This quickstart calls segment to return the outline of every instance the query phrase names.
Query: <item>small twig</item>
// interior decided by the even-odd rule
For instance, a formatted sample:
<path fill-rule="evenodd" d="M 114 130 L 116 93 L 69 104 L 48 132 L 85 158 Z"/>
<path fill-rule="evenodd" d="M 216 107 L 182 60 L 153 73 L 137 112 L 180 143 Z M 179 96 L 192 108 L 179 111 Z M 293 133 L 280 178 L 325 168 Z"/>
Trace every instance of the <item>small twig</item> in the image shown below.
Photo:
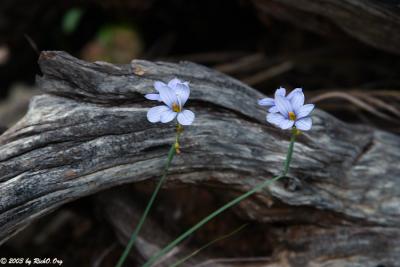
<path fill-rule="evenodd" d="M 392 121 L 394 120 L 393 118 L 377 110 L 376 108 L 369 104 L 363 101 L 356 97 L 355 97 L 348 93 L 336 91 L 332 92 L 330 92 L 318 95 L 310 99 L 310 102 L 314 103 L 319 102 L 323 100 L 334 98 L 341 98 L 346 100 L 352 103 L 360 108 L 370 112 L 371 113 L 379 117 Z"/>
<path fill-rule="evenodd" d="M 113 243 L 102 252 L 93 263 L 92 266 L 93 267 L 97 267 L 101 266 L 101 264 L 106 257 L 107 256 L 116 248 L 117 243 Z"/>
<path fill-rule="evenodd" d="M 293 68 L 294 64 L 294 63 L 290 61 L 285 61 L 287 62 L 284 62 L 259 72 L 252 76 L 246 78 L 242 80 L 245 83 L 249 85 L 253 85 L 261 83 L 273 78 L 286 72 L 287 72 Z"/>
<path fill-rule="evenodd" d="M 244 70 L 247 70 L 260 62 L 264 62 L 265 60 L 265 55 L 262 53 L 256 53 L 254 54 L 247 55 L 243 57 L 242 57 L 236 61 L 222 64 L 214 66 L 215 69 L 219 71 L 223 72 L 227 74 L 235 74 Z"/>
<path fill-rule="evenodd" d="M 212 240 L 199 248 L 193 252 L 172 265 L 171 267 L 176 267 L 180 265 L 192 257 L 199 253 L 203 250 L 209 247 L 215 243 L 230 237 L 236 234 L 242 230 L 244 228 L 248 226 L 248 223 L 241 225 L 240 227 L 235 229 L 231 232 L 222 236 L 218 237 L 217 238 Z"/>
<path fill-rule="evenodd" d="M 192 267 L 202 267 L 211 265 L 212 266 L 211 264 L 222 263 L 229 263 L 248 262 L 260 262 L 267 261 L 271 259 L 270 257 L 248 257 L 244 258 L 223 258 L 211 259 L 203 262 Z"/>
<path fill-rule="evenodd" d="M 356 92 L 354 92 L 353 95 L 357 96 L 367 101 L 371 104 L 375 105 L 375 106 L 380 108 L 389 112 L 395 116 L 400 118 L 400 110 L 395 107 L 396 106 L 391 105 L 388 103 L 383 101 L 378 98 L 367 95 L 362 93 Z"/>
<path fill-rule="evenodd" d="M 25 33 L 24 36 L 33 50 L 34 50 L 39 57 L 40 53 L 40 52 L 37 45 L 30 36 Z"/>
<path fill-rule="evenodd" d="M 159 58 L 162 59 L 166 59 L 174 61 L 192 61 L 197 63 L 208 64 L 222 64 L 228 61 L 231 61 L 239 59 L 244 57 L 248 57 L 249 52 L 243 51 L 227 51 L 223 52 L 215 51 L 211 51 L 209 52 L 199 53 L 179 55 L 175 56 L 169 56 L 165 58 Z"/>

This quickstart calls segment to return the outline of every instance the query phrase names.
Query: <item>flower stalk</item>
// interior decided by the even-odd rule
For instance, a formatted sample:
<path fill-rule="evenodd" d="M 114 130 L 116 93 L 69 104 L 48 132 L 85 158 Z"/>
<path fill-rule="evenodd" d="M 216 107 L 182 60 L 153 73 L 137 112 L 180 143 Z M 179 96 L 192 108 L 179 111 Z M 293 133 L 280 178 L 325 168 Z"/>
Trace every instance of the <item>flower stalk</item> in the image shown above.
<path fill-rule="evenodd" d="M 189 83 L 181 81 L 175 78 L 166 83 L 159 81 L 154 82 L 154 89 L 158 92 L 144 95 L 146 99 L 160 102 L 163 104 L 147 110 L 147 120 L 152 123 L 168 123 L 176 118 L 177 120 L 175 143 L 171 145 L 168 155 L 163 174 L 156 187 L 146 207 L 144 212 L 139 221 L 124 251 L 116 265 L 116 267 L 122 267 L 134 244 L 147 216 L 155 200 L 157 195 L 166 179 L 168 170 L 175 155 L 180 153 L 180 148 L 179 139 L 184 130 L 183 125 L 191 125 L 195 119 L 195 115 L 192 111 L 183 108 L 190 95 Z"/>
<path fill-rule="evenodd" d="M 168 153 L 167 161 L 164 169 L 163 174 L 156 187 L 152 194 L 152 195 L 146 207 L 144 212 L 139 221 L 126 247 L 118 262 L 117 263 L 116 267 L 122 267 L 133 246 L 142 227 L 155 200 L 157 195 L 166 179 L 168 170 L 175 155 L 180 153 L 179 146 L 180 148 L 179 142 L 179 138 L 183 131 L 183 128 L 178 122 L 177 127 L 175 141 L 171 147 Z"/>
<path fill-rule="evenodd" d="M 295 127 L 292 128 L 291 138 L 288 150 L 286 159 L 285 160 L 283 175 L 285 175 L 288 173 L 290 166 L 290 165 L 292 158 L 293 153 L 294 145 L 296 138 L 296 136 L 300 134 L 300 131 Z"/>

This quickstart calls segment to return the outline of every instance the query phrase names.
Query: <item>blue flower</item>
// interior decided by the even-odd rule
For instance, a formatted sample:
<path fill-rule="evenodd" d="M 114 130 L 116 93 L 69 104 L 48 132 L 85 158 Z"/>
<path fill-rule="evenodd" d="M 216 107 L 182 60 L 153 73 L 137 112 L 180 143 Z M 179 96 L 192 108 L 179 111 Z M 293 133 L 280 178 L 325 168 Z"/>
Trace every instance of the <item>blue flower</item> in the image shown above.
<path fill-rule="evenodd" d="M 176 78 L 174 78 L 168 82 L 168 84 L 162 83 L 164 82 L 158 81 L 154 82 L 154 87 L 159 93 L 160 89 L 166 86 L 167 86 L 172 89 L 178 94 L 185 94 L 186 88 L 187 86 L 188 88 L 189 84 L 188 82 L 183 82 Z M 159 94 L 155 93 L 150 93 L 152 94 L 146 94 L 145 97 L 146 98 L 149 100 L 156 100 L 162 102 L 162 101 Z"/>
<path fill-rule="evenodd" d="M 167 84 L 158 81 L 154 83 L 154 87 L 158 92 L 158 94 L 148 94 L 144 96 L 150 100 L 156 100 L 164 103 L 165 105 L 156 106 L 150 109 L 147 114 L 147 118 L 150 122 L 154 123 L 158 122 L 167 123 L 171 121 L 176 117 L 180 125 L 190 125 L 194 120 L 195 116 L 193 112 L 189 110 L 182 108 L 188 99 L 190 94 L 190 89 L 187 82 L 182 82 L 175 78 Z"/>
<path fill-rule="evenodd" d="M 295 127 L 300 130 L 305 131 L 310 130 L 312 126 L 312 120 L 310 115 L 314 108 L 314 104 L 308 104 L 304 105 L 304 95 L 302 90 L 298 90 L 294 89 L 286 98 L 280 91 L 278 94 L 275 94 L 274 104 L 276 108 L 277 112 L 268 113 L 266 118 L 268 122 L 280 128 L 285 130 L 290 128 Z"/>
<path fill-rule="evenodd" d="M 258 103 L 259 105 L 264 106 L 270 106 L 270 108 L 268 110 L 268 112 L 275 113 L 279 112 L 275 104 L 275 99 L 272 98 L 264 98 L 258 101 Z M 286 89 L 282 87 L 281 87 L 277 89 L 275 93 L 275 98 L 278 96 L 280 96 L 285 97 L 286 93 Z M 290 92 L 286 98 L 290 100 L 291 100 L 294 95 L 298 92 L 302 92 L 302 88 L 296 88 L 291 92 Z"/>

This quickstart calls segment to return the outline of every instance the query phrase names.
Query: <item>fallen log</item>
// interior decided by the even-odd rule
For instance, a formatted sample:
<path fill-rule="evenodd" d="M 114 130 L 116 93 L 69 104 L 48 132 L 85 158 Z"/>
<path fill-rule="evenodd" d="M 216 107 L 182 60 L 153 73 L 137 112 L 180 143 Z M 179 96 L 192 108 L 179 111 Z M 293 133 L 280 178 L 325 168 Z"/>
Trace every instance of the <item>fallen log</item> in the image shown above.
<path fill-rule="evenodd" d="M 33 98 L 28 111 L 24 118 L 0 136 L 0 239 L 2 243 L 36 219 L 58 208 L 63 204 L 117 185 L 158 178 L 163 168 L 167 152 L 174 138 L 174 125 L 152 124 L 146 120 L 146 111 L 154 104 L 144 99 L 143 94 L 153 92 L 152 83 L 157 80 L 167 81 L 174 77 L 189 81 L 193 90 L 188 106 L 196 113 L 195 123 L 186 129 L 181 141 L 182 153 L 174 159 L 167 182 L 168 187 L 183 184 L 218 187 L 229 198 L 238 191 L 243 192 L 280 172 L 288 145 L 289 134 L 265 123 L 265 110 L 256 104 L 262 94 L 238 81 L 213 70 L 188 62 L 172 63 L 135 60 L 129 65 L 114 65 L 102 62 L 90 63 L 79 60 L 63 52 L 42 52 L 39 62 L 43 75 L 36 80 L 44 94 Z M 293 248 L 289 245 L 293 235 L 277 235 L 287 247 L 277 246 L 276 253 L 287 253 L 299 246 L 305 251 L 304 259 L 312 258 L 321 266 L 328 266 L 332 258 L 350 266 L 360 266 L 367 260 L 397 267 L 400 260 L 399 245 L 392 238 L 399 236 L 400 206 L 400 165 L 400 140 L 398 136 L 361 125 L 353 125 L 341 122 L 323 111 L 315 110 L 313 129 L 299 137 L 290 171 L 287 177 L 236 207 L 236 211 L 242 218 L 265 223 L 280 223 L 307 230 L 307 235 L 291 241 L 300 243 Z M 375 247 L 377 241 L 392 245 Z M 358 232 L 361 237 L 359 243 L 353 241 Z M 296 263 L 289 262 L 291 266 L 304 266 Z"/>
<path fill-rule="evenodd" d="M 397 32 L 400 25 L 400 9 L 397 1 L 386 0 L 382 1 L 362 0 L 347 0 L 343 1 L 327 0 L 315 0 L 311 1 L 303 0 L 251 0 L 258 12 L 260 17 L 264 20 L 268 17 L 286 21 L 302 28 L 324 36 L 337 36 L 344 32 L 357 40 L 379 49 L 398 54 L 400 53 L 400 38 Z"/>

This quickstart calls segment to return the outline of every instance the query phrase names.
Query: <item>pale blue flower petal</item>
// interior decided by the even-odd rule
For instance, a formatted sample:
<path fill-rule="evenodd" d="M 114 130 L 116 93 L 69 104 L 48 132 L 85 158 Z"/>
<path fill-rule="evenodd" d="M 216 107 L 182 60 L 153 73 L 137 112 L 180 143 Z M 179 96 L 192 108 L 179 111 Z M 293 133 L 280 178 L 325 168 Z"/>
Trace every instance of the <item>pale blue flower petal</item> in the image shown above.
<path fill-rule="evenodd" d="M 259 105 L 264 106 L 271 106 L 275 105 L 275 102 L 273 98 L 262 98 L 264 99 L 260 99 L 258 102 Z"/>
<path fill-rule="evenodd" d="M 312 104 L 307 104 L 303 106 L 296 110 L 296 118 L 299 119 L 303 118 L 307 116 L 311 113 L 314 108 L 314 105 Z"/>
<path fill-rule="evenodd" d="M 295 125 L 299 130 L 306 131 L 310 130 L 312 126 L 312 119 L 309 117 L 305 117 L 301 119 L 300 119 L 295 122 Z"/>
<path fill-rule="evenodd" d="M 271 106 L 273 107 L 269 108 L 268 112 L 273 113 L 278 113 L 279 111 L 277 107 L 275 106 Z"/>
<path fill-rule="evenodd" d="M 288 118 L 289 114 L 289 112 L 293 112 L 293 109 L 291 103 L 284 97 L 278 95 L 278 96 L 275 97 L 275 104 L 279 112 L 286 118 Z"/>
<path fill-rule="evenodd" d="M 166 86 L 163 86 L 159 88 L 160 95 L 160 99 L 167 105 L 171 108 L 172 108 L 174 103 L 177 104 L 179 104 L 179 102 L 176 94 L 173 89 L 170 88 Z"/>
<path fill-rule="evenodd" d="M 286 119 L 284 119 L 284 120 L 280 122 L 278 126 L 282 129 L 285 130 L 290 128 L 294 125 L 294 121 Z"/>
<path fill-rule="evenodd" d="M 161 115 L 160 121 L 163 123 L 167 123 L 171 121 L 176 117 L 177 113 L 171 110 L 172 109 L 167 109 L 169 110 L 163 112 Z"/>
<path fill-rule="evenodd" d="M 168 85 L 162 82 L 158 81 L 154 82 L 154 87 L 160 94 L 152 93 L 154 94 L 146 94 L 145 97 L 150 100 L 156 100 L 164 102 L 166 105 L 152 108 L 147 112 L 147 117 L 150 122 L 159 122 L 166 123 L 172 121 L 179 114 L 178 122 L 182 125 L 189 125 L 193 122 L 195 117 L 194 113 L 188 110 L 183 110 L 182 109 L 183 105 L 187 102 L 190 94 L 189 82 L 183 82 L 176 78 L 175 78 L 168 82 Z M 178 111 L 182 110 L 181 112 Z"/>
<path fill-rule="evenodd" d="M 188 85 L 184 83 L 177 83 L 175 87 L 175 92 L 177 96 L 181 107 L 185 104 L 189 97 L 190 93 L 190 89 Z"/>
<path fill-rule="evenodd" d="M 160 122 L 161 118 L 161 114 L 171 109 L 167 106 L 163 105 L 161 106 L 157 106 L 152 108 L 148 110 L 147 114 L 147 118 L 150 122 L 154 123 L 156 122 Z"/>
<path fill-rule="evenodd" d="M 302 88 L 296 88 L 286 96 L 286 89 L 282 87 L 276 90 L 274 99 L 268 98 L 262 99 L 257 102 L 261 105 L 269 106 L 267 117 L 266 116 L 267 121 L 279 127 L 284 130 L 292 128 L 295 125 L 300 130 L 306 131 L 312 128 L 312 122 L 310 114 L 314 108 L 313 104 L 304 105 L 305 98 L 303 92 Z M 297 116 L 292 116 L 292 112 Z"/>
<path fill-rule="evenodd" d="M 173 88 L 171 89 L 175 89 L 176 85 L 180 83 L 181 83 L 183 82 L 176 78 L 173 79 L 168 82 L 168 87 Z"/>
<path fill-rule="evenodd" d="M 195 118 L 195 114 L 192 111 L 188 110 L 184 110 L 178 114 L 177 118 L 178 122 L 182 125 L 188 125 L 192 124 Z"/>
<path fill-rule="evenodd" d="M 160 91 L 160 88 L 168 86 L 166 84 L 160 81 L 155 81 L 154 84 L 154 88 L 158 91 Z"/>
<path fill-rule="evenodd" d="M 151 93 L 153 94 L 147 94 L 146 93 L 145 98 L 149 100 L 154 100 L 161 101 L 160 96 L 161 95 L 157 94 Z"/>
<path fill-rule="evenodd" d="M 293 94 L 291 99 L 290 100 L 293 110 L 296 111 L 301 107 L 304 105 L 304 96 L 303 92 L 299 91 Z"/>
<path fill-rule="evenodd" d="M 282 87 L 281 87 L 275 91 L 275 99 L 278 95 L 279 96 L 285 97 L 286 93 L 286 89 Z"/>
<path fill-rule="evenodd" d="M 278 126 L 279 126 L 282 121 L 286 120 L 286 118 L 284 116 L 279 113 L 271 113 L 267 114 L 266 120 L 270 123 L 275 125 Z"/>
<path fill-rule="evenodd" d="M 296 88 L 290 92 L 287 96 L 287 99 L 291 100 L 294 95 L 298 92 L 302 92 L 302 88 Z"/>

